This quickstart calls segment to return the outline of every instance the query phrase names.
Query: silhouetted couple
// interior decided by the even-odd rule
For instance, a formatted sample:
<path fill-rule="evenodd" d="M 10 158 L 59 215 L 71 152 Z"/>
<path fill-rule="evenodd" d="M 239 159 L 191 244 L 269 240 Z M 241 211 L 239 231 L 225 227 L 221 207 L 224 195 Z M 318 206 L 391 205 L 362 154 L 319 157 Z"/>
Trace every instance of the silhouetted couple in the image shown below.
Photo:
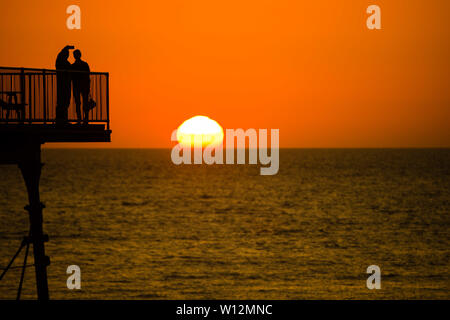
<path fill-rule="evenodd" d="M 56 123 L 67 123 L 68 119 L 68 110 L 71 98 L 71 86 L 72 84 L 78 123 L 88 124 L 89 110 L 90 77 L 90 70 L 89 65 L 85 61 L 81 60 L 81 51 L 77 49 L 73 51 L 73 56 L 76 61 L 72 64 L 68 61 L 69 55 L 69 50 L 75 48 L 72 46 L 65 46 L 59 53 L 57 57 L 55 67 L 57 71 L 57 95 L 56 118 Z M 82 118 L 81 105 L 81 98 L 83 103 L 84 119 Z"/>

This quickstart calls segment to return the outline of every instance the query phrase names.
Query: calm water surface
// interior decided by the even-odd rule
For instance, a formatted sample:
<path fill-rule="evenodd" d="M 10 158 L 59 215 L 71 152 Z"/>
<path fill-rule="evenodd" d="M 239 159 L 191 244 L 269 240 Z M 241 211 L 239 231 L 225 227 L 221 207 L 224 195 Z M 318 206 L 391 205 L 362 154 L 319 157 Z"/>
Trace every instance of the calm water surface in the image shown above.
<path fill-rule="evenodd" d="M 46 206 L 44 212 L 45 230 L 51 238 L 46 247 L 52 263 L 48 269 L 51 298 L 68 299 L 295 299 L 450 298 L 450 214 L 450 149 L 414 150 L 281 150 L 279 175 L 259 176 L 259 167 L 250 165 L 194 166 L 175 166 L 170 161 L 170 150 L 46 150 L 43 154 L 44 165 L 41 181 L 41 197 Z M 4 267 L 15 252 L 28 229 L 28 215 L 22 208 L 27 202 L 25 187 L 16 166 L 0 166 L 0 267 Z M 12 269 L 0 283 L 0 298 L 15 298 L 20 269 Z M 69 291 L 66 286 L 66 267 L 73 264 L 80 266 L 82 274 L 82 291 Z M 367 267 L 373 264 L 380 266 L 382 271 L 382 291 L 366 289 Z M 25 278 L 23 298 L 35 298 L 34 269 L 29 268 Z"/>

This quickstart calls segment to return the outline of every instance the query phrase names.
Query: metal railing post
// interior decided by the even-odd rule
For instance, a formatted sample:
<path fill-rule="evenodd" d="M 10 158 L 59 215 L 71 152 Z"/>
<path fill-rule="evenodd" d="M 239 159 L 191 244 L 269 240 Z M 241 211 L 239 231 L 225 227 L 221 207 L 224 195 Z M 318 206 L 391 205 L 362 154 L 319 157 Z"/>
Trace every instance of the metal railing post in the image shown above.
<path fill-rule="evenodd" d="M 29 124 L 33 123 L 32 122 L 32 103 L 31 90 L 32 88 L 31 75 L 32 74 L 28 73 L 28 99 L 29 117 Z"/>
<path fill-rule="evenodd" d="M 107 130 L 111 129 L 110 128 L 109 108 L 109 73 L 106 73 L 106 96 L 107 120 Z"/>
<path fill-rule="evenodd" d="M 25 81 L 24 68 L 21 68 L 20 75 L 20 94 L 21 98 L 20 99 L 20 103 L 24 106 L 25 104 Z M 24 121 L 25 119 L 25 107 L 23 107 L 22 111 L 20 115 L 21 118 L 20 121 Z"/>
<path fill-rule="evenodd" d="M 44 124 L 46 124 L 47 118 L 47 100 L 46 83 L 46 72 L 44 68 L 43 71 L 43 116 Z"/>

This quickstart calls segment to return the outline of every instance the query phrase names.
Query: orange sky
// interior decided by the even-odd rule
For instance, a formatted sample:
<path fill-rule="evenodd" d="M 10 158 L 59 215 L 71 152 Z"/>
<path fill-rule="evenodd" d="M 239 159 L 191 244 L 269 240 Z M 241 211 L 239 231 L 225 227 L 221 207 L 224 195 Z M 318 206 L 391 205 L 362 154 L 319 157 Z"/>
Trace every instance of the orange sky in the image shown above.
<path fill-rule="evenodd" d="M 1 37 L 0 66 L 54 68 L 54 61 L 59 50 L 67 44 L 72 44 L 81 49 L 92 70 L 110 72 L 110 109 L 113 142 L 109 144 L 93 144 L 98 147 L 172 147 L 171 131 L 189 117 L 200 114 L 216 120 L 225 128 L 280 128 L 280 147 L 450 147 L 450 0 L 317 0 L 313 1 L 285 0 L 233 0 L 107 1 L 103 0 L 65 1 L 3 0 L 0 5 L 0 27 Z M 371 31 L 366 28 L 366 7 L 372 4 L 380 5 L 382 12 L 382 31 Z M 78 3 L 82 12 L 82 30 L 66 29 L 66 7 Z M 94 146 L 85 144 L 73 144 L 69 146 Z"/>

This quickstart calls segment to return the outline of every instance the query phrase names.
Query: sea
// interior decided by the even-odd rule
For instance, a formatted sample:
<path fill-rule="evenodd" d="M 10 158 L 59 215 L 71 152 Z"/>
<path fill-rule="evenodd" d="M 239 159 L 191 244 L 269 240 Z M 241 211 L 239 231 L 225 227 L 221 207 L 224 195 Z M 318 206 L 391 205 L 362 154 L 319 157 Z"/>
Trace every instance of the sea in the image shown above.
<path fill-rule="evenodd" d="M 170 149 L 44 149 L 42 153 L 41 199 L 44 204 L 44 229 L 50 240 L 45 247 L 51 262 L 48 271 L 50 298 L 55 299 L 450 299 L 450 149 L 280 149 L 280 171 L 274 176 L 260 176 L 260 165 L 176 165 L 171 162 Z M 25 186 L 17 165 L 1 165 L 0 173 L 0 268 L 5 268 L 18 249 L 29 228 L 28 212 L 23 209 L 28 202 Z M 0 282 L 0 299 L 15 299 L 24 258 L 24 249 Z M 36 299 L 36 294 L 32 250 L 30 250 L 22 291 L 22 299 Z M 381 289 L 367 289 L 368 267 L 375 265 L 381 269 Z M 68 289 L 68 270 L 72 264 L 80 268 L 81 289 Z"/>

